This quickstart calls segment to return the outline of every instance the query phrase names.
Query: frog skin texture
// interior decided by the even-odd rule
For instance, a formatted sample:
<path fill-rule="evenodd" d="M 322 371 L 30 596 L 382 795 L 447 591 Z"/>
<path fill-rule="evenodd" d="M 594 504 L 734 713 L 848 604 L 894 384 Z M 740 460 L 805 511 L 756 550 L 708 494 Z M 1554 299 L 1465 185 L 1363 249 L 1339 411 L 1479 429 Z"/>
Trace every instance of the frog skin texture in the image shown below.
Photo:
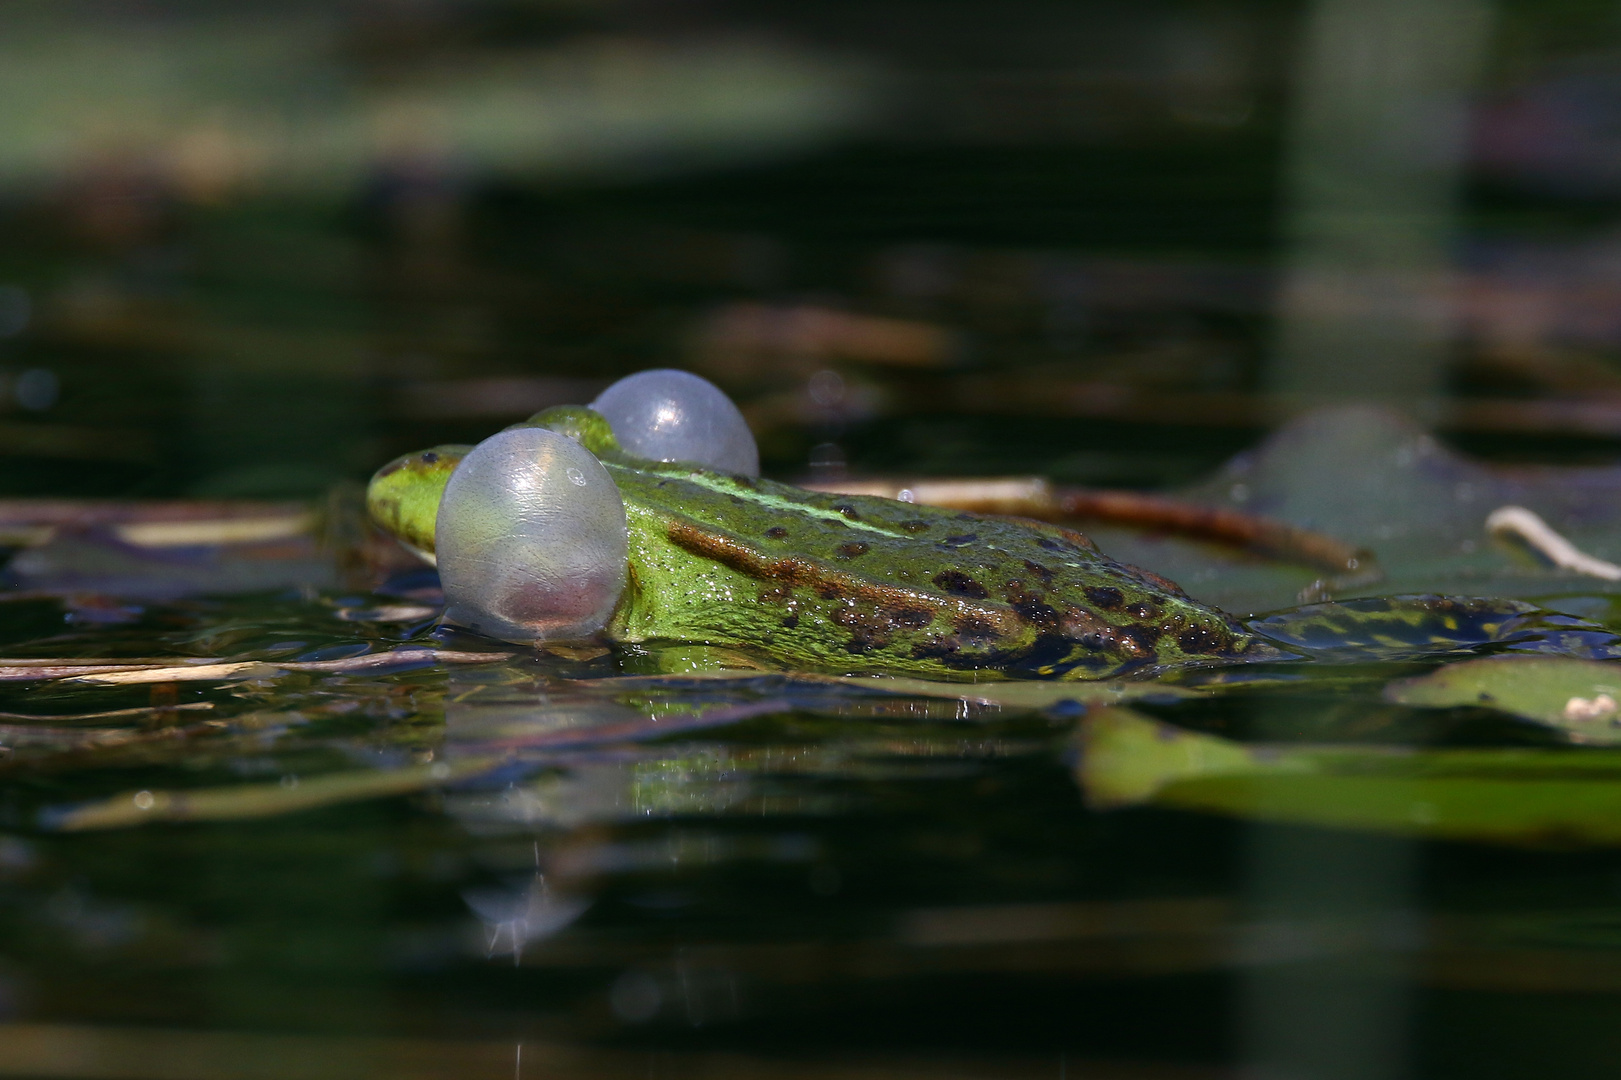
<path fill-rule="evenodd" d="M 572 436 L 599 458 L 619 488 L 626 510 L 629 539 L 629 582 L 602 636 L 619 643 L 688 643 L 758 650 L 781 662 L 814 668 L 960 678 L 971 672 L 1030 678 L 1097 679 L 1202 664 L 1273 658 L 1279 654 L 1227 614 L 1196 602 L 1169 581 L 1106 557 L 1081 533 L 1037 521 L 970 514 L 873 497 L 817 493 L 767 480 L 630 457 L 619 450 L 605 419 L 582 407 L 563 407 L 542 412 L 526 422 Z M 469 447 L 444 446 L 397 459 L 379 470 L 367 491 L 370 514 L 382 528 L 422 554 L 431 554 L 438 503 L 446 481 Z"/>

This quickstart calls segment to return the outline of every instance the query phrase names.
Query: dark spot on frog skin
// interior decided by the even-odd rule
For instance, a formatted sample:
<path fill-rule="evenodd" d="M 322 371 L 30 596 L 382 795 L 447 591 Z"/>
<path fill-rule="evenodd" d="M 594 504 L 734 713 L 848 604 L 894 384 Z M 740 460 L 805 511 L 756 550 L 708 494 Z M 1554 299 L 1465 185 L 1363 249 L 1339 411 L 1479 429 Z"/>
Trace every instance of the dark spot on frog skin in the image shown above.
<path fill-rule="evenodd" d="M 851 506 L 846 504 L 836 504 L 831 508 L 843 516 L 848 520 L 855 521 L 861 520 L 859 513 Z"/>
<path fill-rule="evenodd" d="M 934 613 L 930 608 L 880 604 L 869 609 L 864 605 L 854 605 L 837 610 L 830 617 L 836 624 L 860 631 L 868 642 L 876 648 L 889 645 L 889 635 L 901 630 L 916 630 L 927 626 L 934 620 Z"/>
<path fill-rule="evenodd" d="M 1162 633 L 1160 627 L 1149 625 L 1135 625 L 1121 629 L 1122 636 L 1129 638 L 1142 650 L 1146 652 L 1153 652 Z"/>
<path fill-rule="evenodd" d="M 425 464 L 434 464 L 438 462 L 439 456 L 435 451 L 425 451 L 420 456 L 420 460 Z"/>
<path fill-rule="evenodd" d="M 1043 594 L 1027 590 L 1022 579 L 1008 581 L 1004 587 L 1004 596 L 1017 615 L 1023 620 L 1039 627 L 1052 628 L 1056 627 L 1059 621 L 1059 614 L 1056 608 L 1047 603 Z"/>
<path fill-rule="evenodd" d="M 1016 602 L 1012 605 L 1015 612 L 1023 619 L 1039 627 L 1047 628 L 1056 626 L 1059 620 L 1059 614 L 1055 608 L 1039 599 L 1029 599 Z"/>
<path fill-rule="evenodd" d="M 982 643 L 964 641 L 957 635 L 938 638 L 917 644 L 911 651 L 913 658 L 930 660 L 951 668 L 962 670 L 997 668 L 1019 677 L 1058 678 L 1076 670 L 1086 671 L 1092 677 L 1125 672 L 1152 662 L 1152 656 L 1126 657 L 1115 655 L 1077 655 L 1077 641 L 1061 634 L 1043 633 L 1027 646 L 1010 648 L 984 648 Z"/>
<path fill-rule="evenodd" d="M 799 616 L 796 612 L 786 616 L 781 620 L 781 624 L 784 628 L 791 629 L 796 628 L 799 622 Z"/>
<path fill-rule="evenodd" d="M 1063 613 L 1059 621 L 1059 630 L 1068 639 L 1090 651 L 1130 656 L 1139 653 L 1136 641 L 1122 635 L 1120 628 L 1092 613 L 1078 608 L 1071 608 Z"/>
<path fill-rule="evenodd" d="M 1123 603 L 1124 597 L 1120 590 L 1111 586 L 1090 586 L 1085 589 L 1086 596 L 1093 605 L 1105 611 L 1114 611 Z"/>
<path fill-rule="evenodd" d="M 832 622 L 852 630 L 852 635 L 845 645 L 846 651 L 857 654 L 863 653 L 886 647 L 889 643 L 888 631 L 894 629 L 882 615 L 864 611 L 858 608 L 846 607 L 834 611 L 831 616 Z"/>
<path fill-rule="evenodd" d="M 1124 612 L 1135 620 L 1150 621 L 1158 618 L 1161 613 L 1161 609 L 1157 603 L 1145 602 L 1138 602 L 1127 607 Z"/>
<path fill-rule="evenodd" d="M 978 540 L 977 534 L 962 534 L 964 535 L 950 536 L 939 542 L 940 546 L 951 548 L 958 548 L 974 542 Z"/>
<path fill-rule="evenodd" d="M 779 526 L 774 526 L 765 530 L 765 535 L 769 538 L 779 540 L 785 539 L 789 536 L 789 532 L 786 528 Z"/>
<path fill-rule="evenodd" d="M 915 519 L 910 519 L 899 523 L 899 528 L 911 534 L 917 534 L 927 531 L 930 526 L 927 521 Z"/>
<path fill-rule="evenodd" d="M 1031 573 L 1040 578 L 1044 585 L 1051 586 L 1053 579 L 1053 572 L 1048 568 L 1040 564 L 1025 559 L 1023 566 Z"/>
<path fill-rule="evenodd" d="M 1177 636 L 1177 643 L 1184 652 L 1190 654 L 1210 654 L 1230 651 L 1233 644 L 1231 635 L 1200 625 L 1195 625 L 1184 630 Z"/>
<path fill-rule="evenodd" d="M 1037 538 L 1037 545 L 1049 551 L 1061 552 L 1065 550 L 1064 545 L 1056 541 L 1046 537 Z"/>
<path fill-rule="evenodd" d="M 988 593 L 984 586 L 968 575 L 959 571 L 947 570 L 936 575 L 932 582 L 938 587 L 951 594 L 976 599 L 986 598 Z"/>
<path fill-rule="evenodd" d="M 882 614 L 896 627 L 907 629 L 920 629 L 927 626 L 932 622 L 934 617 L 933 612 L 925 608 L 887 608 L 882 610 Z"/>
<path fill-rule="evenodd" d="M 1108 631 L 1096 631 L 1087 633 L 1072 639 L 1084 648 L 1097 653 L 1135 652 L 1135 642 L 1123 642 L 1111 627 Z"/>
<path fill-rule="evenodd" d="M 959 635 L 969 638 L 990 638 L 996 635 L 995 626 L 988 621 L 969 612 L 958 616 L 954 622 L 955 629 Z"/>
<path fill-rule="evenodd" d="M 861 556 L 870 550 L 870 546 L 863 542 L 849 542 L 838 546 L 836 553 L 840 558 L 851 559 Z"/>

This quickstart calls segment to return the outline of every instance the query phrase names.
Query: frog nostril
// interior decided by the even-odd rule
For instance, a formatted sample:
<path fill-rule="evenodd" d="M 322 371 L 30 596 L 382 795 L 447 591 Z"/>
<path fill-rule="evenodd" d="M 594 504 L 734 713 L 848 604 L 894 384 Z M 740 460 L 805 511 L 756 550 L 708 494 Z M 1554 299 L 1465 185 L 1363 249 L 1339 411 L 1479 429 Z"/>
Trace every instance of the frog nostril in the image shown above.
<path fill-rule="evenodd" d="M 870 550 L 869 544 L 862 542 L 851 542 L 840 545 L 836 550 L 839 556 L 846 559 L 854 558 L 864 554 Z"/>
<path fill-rule="evenodd" d="M 786 528 L 779 526 L 774 526 L 766 530 L 765 535 L 772 539 L 780 540 L 785 539 L 790 535 Z"/>

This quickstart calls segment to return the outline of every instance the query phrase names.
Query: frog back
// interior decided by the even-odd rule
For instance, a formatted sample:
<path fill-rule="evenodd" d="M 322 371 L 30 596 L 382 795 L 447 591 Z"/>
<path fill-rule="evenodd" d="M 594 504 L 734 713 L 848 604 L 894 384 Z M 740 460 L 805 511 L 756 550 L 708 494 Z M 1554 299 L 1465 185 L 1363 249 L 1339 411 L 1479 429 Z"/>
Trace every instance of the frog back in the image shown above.
<path fill-rule="evenodd" d="M 998 671 L 1014 677 L 1091 678 L 1240 657 L 1251 647 L 1252 636 L 1228 616 L 1191 600 L 1172 583 L 1107 558 L 1079 533 L 1044 523 L 963 513 L 873 497 L 817 493 L 762 479 L 711 472 L 685 465 L 614 461 L 604 461 L 624 497 L 630 534 L 630 583 L 608 634 L 627 643 L 662 640 L 755 647 L 793 662 L 849 670 L 878 670 L 929 675 Z"/>

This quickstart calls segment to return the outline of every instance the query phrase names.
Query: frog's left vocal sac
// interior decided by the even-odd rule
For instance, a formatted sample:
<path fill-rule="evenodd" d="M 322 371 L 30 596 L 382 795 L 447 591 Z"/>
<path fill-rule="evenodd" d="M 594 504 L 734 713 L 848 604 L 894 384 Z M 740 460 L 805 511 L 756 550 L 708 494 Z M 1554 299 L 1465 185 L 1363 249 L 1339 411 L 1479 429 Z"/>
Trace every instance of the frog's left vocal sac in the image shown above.
<path fill-rule="evenodd" d="M 1042 522 L 982 516 L 873 497 L 816 493 L 752 476 L 757 458 L 738 411 L 712 385 L 684 372 L 649 372 L 623 380 L 589 407 L 548 409 L 474 447 L 444 446 L 399 458 L 377 471 L 368 488 L 369 513 L 382 528 L 439 565 L 450 620 L 508 641 L 603 639 L 623 643 L 693 643 L 758 650 L 788 665 L 959 678 L 971 670 L 1017 677 L 1090 679 L 1278 655 L 1230 616 L 1192 600 L 1171 582 L 1106 557 L 1082 534 Z M 712 432 L 720 461 L 694 450 L 693 428 Z"/>

